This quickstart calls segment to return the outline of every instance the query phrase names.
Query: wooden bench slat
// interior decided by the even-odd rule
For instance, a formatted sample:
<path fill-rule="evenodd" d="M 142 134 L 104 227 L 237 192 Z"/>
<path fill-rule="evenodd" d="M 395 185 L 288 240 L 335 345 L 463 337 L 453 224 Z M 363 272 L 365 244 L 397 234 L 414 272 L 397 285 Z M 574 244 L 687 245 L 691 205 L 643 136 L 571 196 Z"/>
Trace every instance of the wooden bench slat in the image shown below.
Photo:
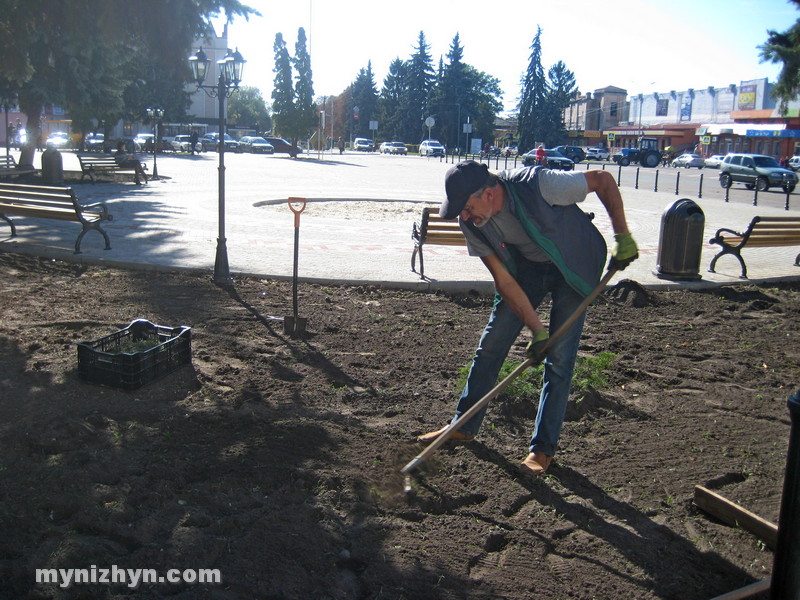
<path fill-rule="evenodd" d="M 800 217 L 763 217 L 755 216 L 744 232 L 734 232 L 729 229 L 719 229 L 709 243 L 720 245 L 722 249 L 712 260 L 709 268 L 709 272 L 715 272 L 715 266 L 718 259 L 726 254 L 731 254 L 736 257 L 741 266 L 741 278 L 747 278 L 747 270 L 746 265 L 741 255 L 741 251 L 747 247 L 781 247 L 800 246 Z M 800 254 L 797 254 L 794 265 L 800 266 Z"/>
<path fill-rule="evenodd" d="M 457 220 L 446 220 L 438 215 L 438 208 L 426 207 L 423 209 L 421 221 L 413 224 L 412 235 L 415 246 L 412 254 L 411 265 L 412 271 L 415 272 L 416 255 L 419 255 L 420 265 L 420 279 L 425 279 L 424 272 L 423 245 L 466 246 L 466 239 L 463 234 Z"/>
<path fill-rule="evenodd" d="M 9 224 L 12 237 L 16 236 L 16 228 L 9 215 L 78 222 L 83 226 L 75 242 L 75 254 L 80 253 L 80 244 L 85 233 L 91 229 L 97 230 L 105 239 L 105 249 L 111 249 L 109 237 L 99 224 L 103 221 L 109 221 L 113 219 L 103 202 L 85 205 L 80 204 L 72 188 L 52 186 L 36 186 L 2 183 L 0 187 L 0 218 Z"/>

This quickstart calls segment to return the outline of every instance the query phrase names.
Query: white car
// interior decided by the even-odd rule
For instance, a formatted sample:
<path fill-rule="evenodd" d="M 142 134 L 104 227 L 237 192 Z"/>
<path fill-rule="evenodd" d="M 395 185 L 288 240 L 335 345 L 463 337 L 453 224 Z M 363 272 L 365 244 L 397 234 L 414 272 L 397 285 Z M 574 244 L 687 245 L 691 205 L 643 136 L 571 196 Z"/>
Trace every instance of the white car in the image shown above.
<path fill-rule="evenodd" d="M 706 167 L 713 168 L 719 168 L 719 167 L 723 160 L 725 155 L 715 154 L 705 159 L 704 163 Z"/>
<path fill-rule="evenodd" d="M 681 167 L 688 168 L 695 167 L 701 170 L 705 165 L 705 160 L 697 154 L 686 153 L 679 156 L 672 161 L 671 166 L 676 168 Z"/>
<path fill-rule="evenodd" d="M 68 134 L 64 132 L 53 132 L 46 140 L 46 144 L 53 144 L 56 148 L 60 149 L 69 148 L 72 142 Z"/>
<path fill-rule="evenodd" d="M 190 152 L 191 142 L 191 135 L 180 134 L 182 135 L 176 135 L 170 142 L 172 147 L 175 151 L 186 152 Z M 202 149 L 202 146 L 199 141 L 195 143 L 195 152 L 199 153 Z"/>
<path fill-rule="evenodd" d="M 419 151 L 420 156 L 438 156 L 445 157 L 445 147 L 437 140 L 425 140 L 420 144 Z"/>
<path fill-rule="evenodd" d="M 380 152 L 386 154 L 407 154 L 407 148 L 402 142 L 388 141 L 384 142 L 380 145 Z"/>
<path fill-rule="evenodd" d="M 794 156 L 787 162 L 788 166 L 791 170 L 796 171 L 800 170 L 800 156 Z"/>
<path fill-rule="evenodd" d="M 596 147 L 598 148 L 586 148 L 586 160 L 609 160 L 610 156 L 610 152 L 602 148 Z"/>

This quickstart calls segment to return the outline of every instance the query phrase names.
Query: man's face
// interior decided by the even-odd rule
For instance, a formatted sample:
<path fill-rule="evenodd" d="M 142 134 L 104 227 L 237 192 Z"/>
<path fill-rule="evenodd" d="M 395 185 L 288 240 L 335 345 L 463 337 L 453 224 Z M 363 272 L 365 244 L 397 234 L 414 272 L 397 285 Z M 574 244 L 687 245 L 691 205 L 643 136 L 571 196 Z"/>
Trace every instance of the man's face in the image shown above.
<path fill-rule="evenodd" d="M 494 196 L 492 188 L 486 188 L 483 190 L 470 196 L 464 208 L 460 214 L 461 219 L 465 221 L 470 221 L 479 228 L 485 225 L 488 221 L 498 211 L 494 210 L 492 200 Z"/>

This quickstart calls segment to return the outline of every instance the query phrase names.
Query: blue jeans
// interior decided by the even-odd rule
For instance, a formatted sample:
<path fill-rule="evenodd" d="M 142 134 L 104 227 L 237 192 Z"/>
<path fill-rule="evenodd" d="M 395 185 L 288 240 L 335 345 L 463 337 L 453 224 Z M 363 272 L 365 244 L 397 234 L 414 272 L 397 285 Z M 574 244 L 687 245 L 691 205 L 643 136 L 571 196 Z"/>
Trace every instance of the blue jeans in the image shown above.
<path fill-rule="evenodd" d="M 530 442 L 530 452 L 538 451 L 550 456 L 555 455 L 569 397 L 573 372 L 586 312 L 551 346 L 545 361 L 543 380 L 534 432 Z M 489 392 L 496 385 L 499 371 L 511 347 L 523 327 L 523 323 L 501 297 L 496 301 L 473 358 L 466 385 L 457 406 L 455 420 Z M 584 298 L 569 286 L 555 266 L 549 263 L 537 263 L 521 260 L 517 280 L 536 309 L 549 291 L 553 298 L 548 332 L 552 335 L 576 311 Z M 486 414 L 486 407 L 461 427 L 461 431 L 476 435 Z"/>

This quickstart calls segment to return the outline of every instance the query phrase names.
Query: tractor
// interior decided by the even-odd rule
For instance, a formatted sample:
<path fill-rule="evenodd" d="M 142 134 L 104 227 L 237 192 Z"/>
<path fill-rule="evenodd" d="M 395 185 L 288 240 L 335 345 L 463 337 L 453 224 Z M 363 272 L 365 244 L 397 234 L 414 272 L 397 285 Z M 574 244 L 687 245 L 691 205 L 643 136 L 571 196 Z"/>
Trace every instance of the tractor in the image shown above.
<path fill-rule="evenodd" d="M 613 160 L 622 166 L 626 166 L 633 162 L 637 162 L 642 166 L 649 168 L 657 167 L 661 161 L 661 153 L 658 148 L 658 138 L 639 137 L 638 142 L 638 148 L 624 148 L 613 156 Z"/>

